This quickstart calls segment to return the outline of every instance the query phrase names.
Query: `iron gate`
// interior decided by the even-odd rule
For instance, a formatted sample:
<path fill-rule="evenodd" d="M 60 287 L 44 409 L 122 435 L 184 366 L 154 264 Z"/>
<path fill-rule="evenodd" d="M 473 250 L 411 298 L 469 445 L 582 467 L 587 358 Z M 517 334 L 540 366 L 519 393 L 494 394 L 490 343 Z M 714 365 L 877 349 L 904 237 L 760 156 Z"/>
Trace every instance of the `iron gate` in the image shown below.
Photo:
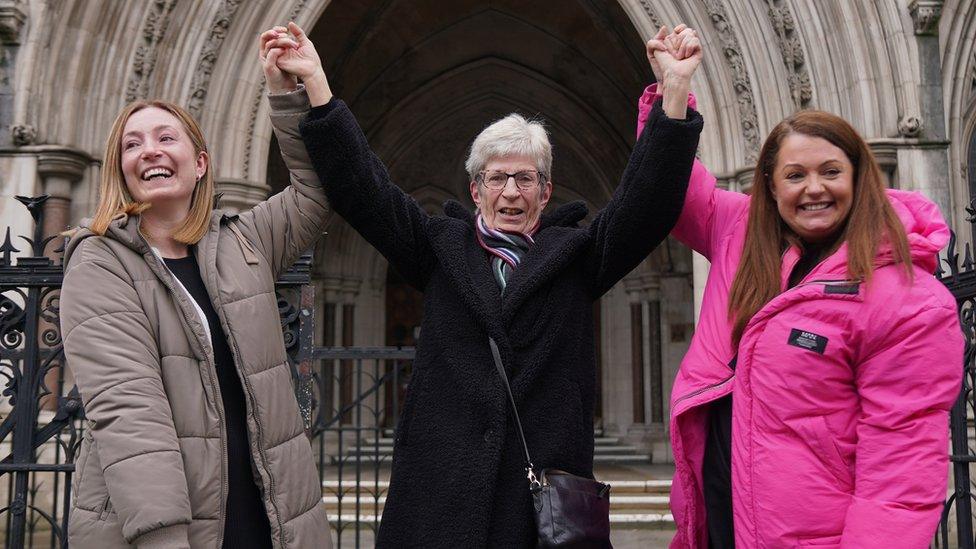
<path fill-rule="evenodd" d="M 34 219 L 33 235 L 16 240 L 27 253 L 20 255 L 8 228 L 0 248 L 0 417 L 0 491 L 0 511 L 5 547 L 68 547 L 65 537 L 74 463 L 85 425 L 81 400 L 65 369 L 58 318 L 58 301 L 62 277 L 61 248 L 56 248 L 57 235 L 42 235 L 44 197 L 17 197 Z M 297 396 L 316 455 L 325 501 L 339 546 L 369 544 L 374 537 L 387 492 L 393 436 L 414 355 L 413 348 L 327 348 L 313 346 L 313 290 L 310 282 L 311 256 L 304 256 L 277 283 L 283 335 L 293 367 Z M 956 297 L 966 341 L 963 388 L 951 415 L 951 455 L 954 489 L 946 503 L 934 546 L 974 548 L 973 493 L 971 466 L 975 461 L 973 419 L 976 401 L 976 267 L 969 244 L 960 258 L 954 234 L 946 256 L 936 274 Z M 976 205 L 967 210 L 975 222 Z"/>

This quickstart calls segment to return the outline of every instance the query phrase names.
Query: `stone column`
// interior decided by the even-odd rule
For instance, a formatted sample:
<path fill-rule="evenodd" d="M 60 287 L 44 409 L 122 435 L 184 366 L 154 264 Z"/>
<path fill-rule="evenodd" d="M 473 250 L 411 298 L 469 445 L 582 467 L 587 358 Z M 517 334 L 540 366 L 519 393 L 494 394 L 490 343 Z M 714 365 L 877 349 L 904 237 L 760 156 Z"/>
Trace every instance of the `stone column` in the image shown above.
<path fill-rule="evenodd" d="M 943 4 L 943 0 L 912 0 L 908 7 L 913 23 L 917 45 L 920 72 L 918 113 L 903 113 L 898 125 L 900 137 L 906 138 L 905 146 L 899 150 L 897 172 L 900 186 L 920 190 L 938 204 L 947 219 L 952 220 L 948 151 L 943 100 L 941 59 L 939 45 L 938 26 Z"/>
<path fill-rule="evenodd" d="M 20 48 L 21 34 L 27 19 L 27 7 L 23 0 L 0 0 L 0 147 L 8 146 L 12 144 L 24 145 L 23 139 L 14 140 L 14 90 L 13 86 L 17 55 Z M 22 134 L 26 130 L 20 129 L 17 133 Z"/>
<path fill-rule="evenodd" d="M 660 278 L 657 272 L 629 277 L 624 280 L 624 288 L 628 295 L 630 323 L 630 372 L 617 374 L 629 377 L 631 390 L 631 412 L 630 425 L 624 432 L 628 442 L 650 446 L 657 439 L 664 435 L 664 402 L 661 324 L 661 297 Z"/>
<path fill-rule="evenodd" d="M 41 179 L 43 192 L 50 197 L 44 204 L 43 236 L 47 237 L 67 229 L 70 222 L 71 203 L 74 188 L 82 179 L 87 169 L 94 160 L 85 153 L 68 147 L 54 146 L 39 146 L 34 148 L 37 153 L 37 172 Z M 54 250 L 60 247 L 60 239 L 53 239 L 46 248 L 46 255 L 52 256 Z"/>
<path fill-rule="evenodd" d="M 219 207 L 232 213 L 236 213 L 247 209 L 268 198 L 270 187 L 262 182 L 241 179 L 225 178 L 216 180 L 216 191 L 220 197 Z"/>

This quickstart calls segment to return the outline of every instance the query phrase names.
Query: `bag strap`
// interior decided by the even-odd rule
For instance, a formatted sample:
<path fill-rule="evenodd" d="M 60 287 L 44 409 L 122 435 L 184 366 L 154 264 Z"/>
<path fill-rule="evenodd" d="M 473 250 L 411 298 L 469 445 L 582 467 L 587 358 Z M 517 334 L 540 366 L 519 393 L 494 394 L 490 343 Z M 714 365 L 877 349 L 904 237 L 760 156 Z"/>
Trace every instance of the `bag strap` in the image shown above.
<path fill-rule="evenodd" d="M 489 337 L 488 339 L 495 366 L 502 380 L 504 386 L 506 390 L 516 426 L 518 435 L 524 451 L 526 463 L 526 472 L 530 485 L 530 489 L 539 487 L 541 484 L 536 477 L 517 409 L 510 386 L 509 381 L 502 362 L 499 349 L 493 338 Z"/>

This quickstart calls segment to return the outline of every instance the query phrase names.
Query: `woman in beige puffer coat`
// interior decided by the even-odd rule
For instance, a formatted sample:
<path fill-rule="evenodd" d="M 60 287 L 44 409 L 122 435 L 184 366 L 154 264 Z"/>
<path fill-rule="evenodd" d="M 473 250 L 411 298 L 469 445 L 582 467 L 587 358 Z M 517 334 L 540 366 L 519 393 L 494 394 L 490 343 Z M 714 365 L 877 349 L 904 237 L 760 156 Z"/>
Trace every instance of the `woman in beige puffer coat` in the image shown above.
<path fill-rule="evenodd" d="M 262 54 L 270 95 L 273 125 L 293 183 L 281 193 L 236 216 L 212 210 L 214 185 L 209 155 L 198 126 L 184 110 L 164 102 L 141 102 L 127 107 L 116 122 L 106 151 L 98 212 L 71 239 L 65 251 L 65 275 L 61 298 L 61 320 L 66 358 L 83 397 L 88 425 L 77 464 L 68 539 L 73 549 L 131 547 L 238 547 L 242 541 L 234 536 L 254 525 L 237 505 L 251 493 L 265 536 L 244 540 L 245 546 L 287 548 L 330 547 L 330 534 L 311 448 L 303 429 L 281 333 L 274 281 L 322 232 L 328 205 L 298 134 L 298 122 L 309 108 L 307 97 L 291 76 L 278 71 L 273 60 Z M 229 463 L 242 456 L 250 486 L 235 499 Z M 194 265 L 197 285 L 178 275 L 180 263 Z M 238 392 L 240 412 L 226 409 L 228 386 Z M 233 421 L 238 414 L 241 452 L 233 453 Z"/>

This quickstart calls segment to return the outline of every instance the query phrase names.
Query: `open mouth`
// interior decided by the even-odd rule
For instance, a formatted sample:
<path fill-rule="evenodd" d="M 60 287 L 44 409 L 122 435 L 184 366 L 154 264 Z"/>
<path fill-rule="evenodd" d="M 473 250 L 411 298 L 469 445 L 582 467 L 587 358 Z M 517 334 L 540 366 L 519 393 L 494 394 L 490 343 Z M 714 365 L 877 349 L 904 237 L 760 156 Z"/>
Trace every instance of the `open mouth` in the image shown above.
<path fill-rule="evenodd" d="M 834 204 L 833 202 L 819 202 L 815 203 L 811 203 L 798 206 L 800 210 L 808 212 L 814 212 L 824 210 L 828 208 Z"/>
<path fill-rule="evenodd" d="M 501 208 L 497 211 L 500 213 L 507 216 L 516 216 L 524 213 L 524 210 L 516 208 Z"/>
<path fill-rule="evenodd" d="M 173 171 L 167 168 L 161 167 L 156 167 L 145 170 L 142 174 L 141 178 L 145 181 L 149 181 L 155 179 L 172 177 Z"/>

